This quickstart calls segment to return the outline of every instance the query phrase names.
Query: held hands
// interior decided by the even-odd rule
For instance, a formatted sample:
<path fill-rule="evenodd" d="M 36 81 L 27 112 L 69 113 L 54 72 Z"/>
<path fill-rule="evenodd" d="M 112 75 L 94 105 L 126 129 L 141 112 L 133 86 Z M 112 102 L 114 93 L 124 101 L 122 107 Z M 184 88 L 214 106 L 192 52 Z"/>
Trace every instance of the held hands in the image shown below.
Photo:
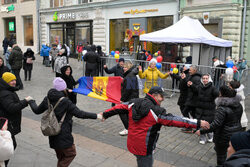
<path fill-rule="evenodd" d="M 68 92 L 71 93 L 72 93 L 72 89 L 68 89 Z"/>
<path fill-rule="evenodd" d="M 201 120 L 201 127 L 204 129 L 209 129 L 210 127 L 210 125 L 207 121 Z"/>
<path fill-rule="evenodd" d="M 99 120 L 104 121 L 106 120 L 103 118 L 103 113 L 102 112 L 98 114 L 97 115 L 97 119 L 101 119 Z"/>
<path fill-rule="evenodd" d="M 194 133 L 199 136 L 200 136 L 200 130 L 198 130 Z"/>
<path fill-rule="evenodd" d="M 102 66 L 105 68 L 107 68 L 107 65 Z"/>
<path fill-rule="evenodd" d="M 189 87 L 193 84 L 191 81 L 188 81 L 187 84 L 188 88 Z"/>
<path fill-rule="evenodd" d="M 139 71 L 142 71 L 142 67 L 140 66 L 138 67 Z"/>
<path fill-rule="evenodd" d="M 30 96 L 28 96 L 24 99 L 28 102 L 32 100 L 34 99 Z"/>

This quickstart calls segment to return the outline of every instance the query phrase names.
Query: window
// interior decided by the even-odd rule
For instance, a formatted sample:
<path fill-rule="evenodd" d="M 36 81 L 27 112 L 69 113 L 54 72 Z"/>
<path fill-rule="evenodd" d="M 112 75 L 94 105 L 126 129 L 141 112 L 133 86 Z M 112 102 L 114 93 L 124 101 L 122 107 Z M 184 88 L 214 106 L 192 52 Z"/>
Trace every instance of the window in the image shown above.
<path fill-rule="evenodd" d="M 64 0 L 50 0 L 50 7 L 54 8 L 53 7 L 55 8 L 56 7 L 62 7 L 64 4 Z"/>
<path fill-rule="evenodd" d="M 78 0 L 78 3 L 81 4 L 86 3 L 90 3 L 94 1 L 92 0 Z"/>
<path fill-rule="evenodd" d="M 33 0 L 22 0 L 21 2 L 31 1 L 35 1 Z"/>
<path fill-rule="evenodd" d="M 4 4 L 16 3 L 18 1 L 16 0 L 4 0 Z"/>
<path fill-rule="evenodd" d="M 25 16 L 23 17 L 24 29 L 24 45 L 27 46 L 33 46 L 33 17 L 31 16 Z"/>

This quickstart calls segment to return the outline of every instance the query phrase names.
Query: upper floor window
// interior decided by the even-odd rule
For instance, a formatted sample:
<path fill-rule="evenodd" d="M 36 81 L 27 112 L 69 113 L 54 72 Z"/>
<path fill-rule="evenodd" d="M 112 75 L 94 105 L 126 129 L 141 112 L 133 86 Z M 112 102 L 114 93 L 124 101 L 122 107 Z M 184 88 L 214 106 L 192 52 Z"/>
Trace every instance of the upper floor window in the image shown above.
<path fill-rule="evenodd" d="M 4 0 L 4 4 L 16 3 L 18 1 L 16 0 Z"/>
<path fill-rule="evenodd" d="M 93 0 L 78 0 L 79 2 L 78 3 L 80 4 L 93 2 Z"/>
<path fill-rule="evenodd" d="M 35 1 L 33 0 L 21 0 L 21 2 L 31 1 Z"/>
<path fill-rule="evenodd" d="M 50 7 L 54 8 L 57 7 L 62 7 L 64 4 L 64 0 L 50 0 Z"/>

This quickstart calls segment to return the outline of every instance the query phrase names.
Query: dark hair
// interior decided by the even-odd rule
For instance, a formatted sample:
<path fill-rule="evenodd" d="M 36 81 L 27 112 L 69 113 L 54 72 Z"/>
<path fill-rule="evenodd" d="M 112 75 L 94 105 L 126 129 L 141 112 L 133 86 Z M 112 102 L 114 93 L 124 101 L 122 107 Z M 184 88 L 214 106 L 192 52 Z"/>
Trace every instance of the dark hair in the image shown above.
<path fill-rule="evenodd" d="M 221 86 L 219 90 L 222 97 L 235 97 L 236 95 L 236 91 L 232 89 L 225 85 L 224 85 L 222 86 Z"/>
<path fill-rule="evenodd" d="M 96 50 L 96 46 L 95 45 L 91 45 L 90 50 L 91 48 L 91 51 L 95 52 Z"/>
<path fill-rule="evenodd" d="M 236 80 L 234 80 L 229 83 L 232 88 L 235 89 L 236 89 L 240 87 L 240 82 Z"/>

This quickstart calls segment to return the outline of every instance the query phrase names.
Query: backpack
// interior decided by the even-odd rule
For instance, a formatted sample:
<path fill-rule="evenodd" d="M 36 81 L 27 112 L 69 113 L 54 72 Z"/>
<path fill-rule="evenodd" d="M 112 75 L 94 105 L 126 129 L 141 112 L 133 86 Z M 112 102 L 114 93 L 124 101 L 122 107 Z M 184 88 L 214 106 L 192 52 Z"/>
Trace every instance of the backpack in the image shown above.
<path fill-rule="evenodd" d="M 61 97 L 57 102 L 53 108 L 53 106 L 50 102 L 48 98 L 47 97 L 48 103 L 48 109 L 43 115 L 41 119 L 41 130 L 44 136 L 54 136 L 59 134 L 61 130 L 61 126 L 63 122 L 67 112 L 65 112 L 63 116 L 59 122 L 58 121 L 54 112 L 55 109 L 64 97 Z"/>

